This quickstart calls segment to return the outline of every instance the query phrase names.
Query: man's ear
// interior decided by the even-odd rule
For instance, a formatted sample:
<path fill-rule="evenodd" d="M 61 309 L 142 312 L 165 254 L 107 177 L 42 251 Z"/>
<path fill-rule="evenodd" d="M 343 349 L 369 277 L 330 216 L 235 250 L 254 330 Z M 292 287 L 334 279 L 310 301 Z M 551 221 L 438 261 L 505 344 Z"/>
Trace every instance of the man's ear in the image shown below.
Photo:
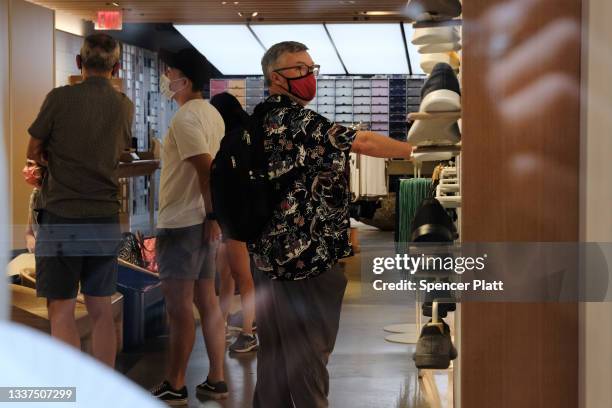
<path fill-rule="evenodd" d="M 270 83 L 273 84 L 278 85 L 282 87 L 286 87 L 286 83 L 285 85 L 286 80 L 283 77 L 283 76 L 276 72 L 271 72 L 270 75 Z"/>
<path fill-rule="evenodd" d="M 81 55 L 77 55 L 76 58 L 76 64 L 79 70 L 82 70 L 82 59 Z"/>
<path fill-rule="evenodd" d="M 118 62 L 113 66 L 112 73 L 112 77 L 117 76 L 120 68 L 120 63 Z"/>

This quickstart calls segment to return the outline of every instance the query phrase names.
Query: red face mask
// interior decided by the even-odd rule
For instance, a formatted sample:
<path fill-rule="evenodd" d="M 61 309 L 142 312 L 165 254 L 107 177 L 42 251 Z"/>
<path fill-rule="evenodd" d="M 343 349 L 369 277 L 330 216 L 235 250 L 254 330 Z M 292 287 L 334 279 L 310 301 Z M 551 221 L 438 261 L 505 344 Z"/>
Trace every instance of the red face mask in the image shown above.
<path fill-rule="evenodd" d="M 313 100 L 316 95 L 316 78 L 312 72 L 304 76 L 296 78 L 291 78 L 283 77 L 287 80 L 288 86 L 288 92 L 298 98 L 305 101 L 309 101 Z"/>

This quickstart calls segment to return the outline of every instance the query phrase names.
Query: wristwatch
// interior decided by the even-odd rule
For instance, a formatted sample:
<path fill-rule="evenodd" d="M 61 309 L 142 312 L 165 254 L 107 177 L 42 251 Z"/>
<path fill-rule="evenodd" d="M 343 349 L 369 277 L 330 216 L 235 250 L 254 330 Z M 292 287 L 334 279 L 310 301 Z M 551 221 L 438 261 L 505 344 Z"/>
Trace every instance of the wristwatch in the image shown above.
<path fill-rule="evenodd" d="M 211 212 L 206 214 L 206 220 L 211 221 L 216 221 L 217 219 L 217 217 L 215 213 L 213 212 Z"/>

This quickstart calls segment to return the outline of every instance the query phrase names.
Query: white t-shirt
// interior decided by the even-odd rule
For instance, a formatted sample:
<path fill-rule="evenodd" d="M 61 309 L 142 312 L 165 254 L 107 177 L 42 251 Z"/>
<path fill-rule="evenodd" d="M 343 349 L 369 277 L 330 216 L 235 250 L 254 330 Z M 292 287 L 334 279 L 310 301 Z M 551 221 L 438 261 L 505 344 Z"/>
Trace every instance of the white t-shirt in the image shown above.
<path fill-rule="evenodd" d="M 157 228 L 181 228 L 201 224 L 204 220 L 206 213 L 198 176 L 194 166 L 185 159 L 202 154 L 210 154 L 213 159 L 219 149 L 221 140 L 225 132 L 223 119 L 216 109 L 207 101 L 202 99 L 196 99 L 187 102 L 178 110 L 171 122 L 168 132 L 163 140 L 159 211 Z"/>

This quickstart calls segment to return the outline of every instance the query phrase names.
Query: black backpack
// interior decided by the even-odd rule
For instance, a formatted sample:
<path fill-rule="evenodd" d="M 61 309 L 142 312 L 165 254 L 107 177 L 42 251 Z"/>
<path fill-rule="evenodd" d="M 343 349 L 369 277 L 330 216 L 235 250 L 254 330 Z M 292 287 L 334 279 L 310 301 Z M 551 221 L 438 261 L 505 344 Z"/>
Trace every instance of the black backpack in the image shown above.
<path fill-rule="evenodd" d="M 220 148 L 213 161 L 211 171 L 211 191 L 214 210 L 225 238 L 248 242 L 252 242 L 259 238 L 264 228 L 272 217 L 275 208 L 280 202 L 282 192 L 286 189 L 280 181 L 272 183 L 269 179 L 267 172 L 268 163 L 264 148 L 264 142 L 263 121 L 272 106 L 265 102 L 258 105 L 250 119 L 249 129 L 238 127 L 228 131 L 222 141 Z"/>

